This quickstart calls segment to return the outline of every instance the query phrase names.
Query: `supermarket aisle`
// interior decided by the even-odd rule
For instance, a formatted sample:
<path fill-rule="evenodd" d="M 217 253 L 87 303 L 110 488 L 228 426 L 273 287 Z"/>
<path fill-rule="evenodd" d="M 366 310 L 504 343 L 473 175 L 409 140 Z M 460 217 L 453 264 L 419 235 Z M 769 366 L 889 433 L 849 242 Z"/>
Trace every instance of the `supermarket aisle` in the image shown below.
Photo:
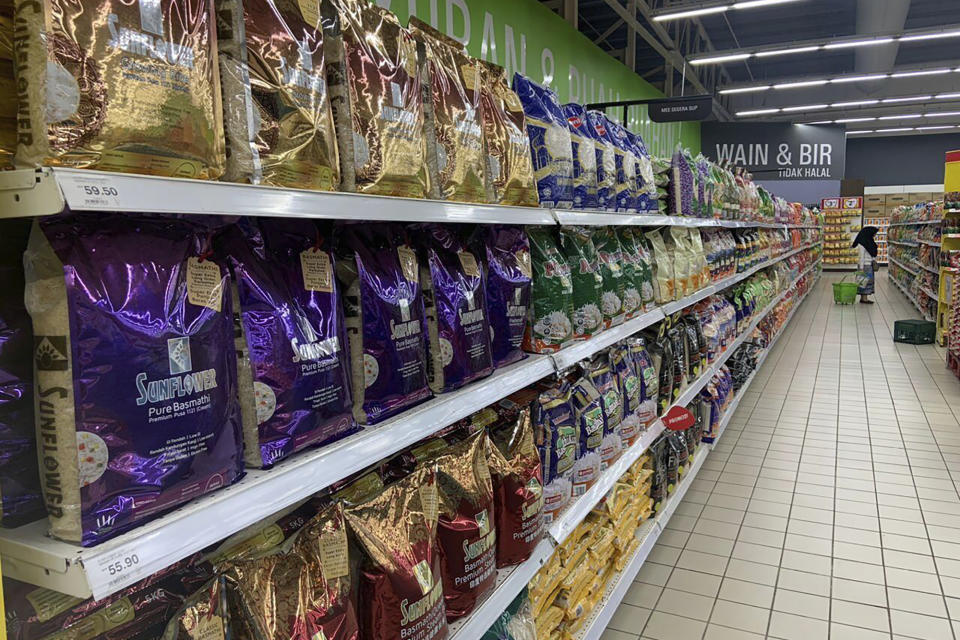
<path fill-rule="evenodd" d="M 813 297 L 800 310 L 750 388 L 715 451 L 710 454 L 604 634 L 604 640 L 721 640 L 777 638 L 789 640 L 913 638 L 932 640 L 960 638 L 960 383 L 945 370 L 939 348 L 895 345 L 891 338 L 892 320 L 914 317 L 913 309 L 880 272 L 876 305 L 834 306 L 829 283 L 840 277 L 826 273 Z"/>

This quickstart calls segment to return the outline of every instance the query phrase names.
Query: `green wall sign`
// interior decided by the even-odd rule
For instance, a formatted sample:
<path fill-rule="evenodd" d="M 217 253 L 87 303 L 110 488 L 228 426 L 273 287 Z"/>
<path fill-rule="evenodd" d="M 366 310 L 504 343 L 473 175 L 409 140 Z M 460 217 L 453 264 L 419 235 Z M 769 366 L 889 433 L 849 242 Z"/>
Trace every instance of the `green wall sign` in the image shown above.
<path fill-rule="evenodd" d="M 548 8 L 535 0 L 379 0 L 376 4 L 395 12 L 403 25 L 411 15 L 415 15 L 465 44 L 472 55 L 505 67 L 510 77 L 517 71 L 554 89 L 562 101 L 588 103 L 663 97 L 661 92 L 603 51 Z M 641 134 L 651 152 L 658 155 L 670 155 L 678 142 L 696 152 L 700 149 L 700 123 L 652 123 L 644 106 L 630 108 L 627 125 L 630 129 Z M 610 110 L 609 116 L 619 119 L 623 109 Z"/>

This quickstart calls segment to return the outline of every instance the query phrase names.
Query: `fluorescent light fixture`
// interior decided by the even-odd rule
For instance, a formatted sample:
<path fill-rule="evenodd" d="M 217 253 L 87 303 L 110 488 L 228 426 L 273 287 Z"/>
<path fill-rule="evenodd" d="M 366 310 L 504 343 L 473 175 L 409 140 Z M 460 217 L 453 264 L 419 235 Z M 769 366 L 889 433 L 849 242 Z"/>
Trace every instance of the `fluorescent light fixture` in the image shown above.
<path fill-rule="evenodd" d="M 743 60 L 749 58 L 753 54 L 747 53 L 743 53 L 739 54 L 735 54 L 718 56 L 702 58 L 688 61 L 690 65 L 698 65 L 712 63 L 716 63 Z"/>
<path fill-rule="evenodd" d="M 901 36 L 898 41 L 905 42 L 945 38 L 960 37 L 960 31 L 944 31 L 946 32 Z"/>
<path fill-rule="evenodd" d="M 875 132 L 872 130 L 853 130 L 851 131 L 847 131 L 846 134 L 849 135 L 854 135 L 871 133 Z"/>
<path fill-rule="evenodd" d="M 936 125 L 932 126 L 924 126 L 916 127 L 916 130 L 920 131 L 927 130 L 934 130 L 951 129 L 956 127 L 956 125 Z"/>
<path fill-rule="evenodd" d="M 795 0 L 742 0 L 732 5 L 732 9 L 749 9 L 797 1 Z"/>
<path fill-rule="evenodd" d="M 956 116 L 960 116 L 960 111 L 952 111 L 950 112 L 932 112 L 924 114 L 924 117 L 928 118 L 945 117 Z"/>
<path fill-rule="evenodd" d="M 931 95 L 923 95 L 921 96 L 902 97 L 894 98 L 886 98 L 881 101 L 884 103 L 899 103 L 913 101 L 920 101 L 933 99 Z"/>
<path fill-rule="evenodd" d="M 785 89 L 805 87 L 818 86 L 826 85 L 829 81 L 825 79 L 821 80 L 816 80 L 792 82 L 786 83 L 774 84 L 773 89 Z"/>
<path fill-rule="evenodd" d="M 832 83 L 844 83 L 866 81 L 885 79 L 889 76 L 885 72 L 880 74 L 875 74 L 834 78 L 829 81 Z"/>
<path fill-rule="evenodd" d="M 915 129 L 912 127 L 897 127 L 899 128 L 894 128 L 878 129 L 873 132 L 877 133 L 889 133 L 896 132 L 911 131 Z"/>
<path fill-rule="evenodd" d="M 862 122 L 878 120 L 876 117 L 862 117 L 860 118 L 854 118 L 838 119 L 834 122 L 840 124 L 849 123 Z"/>
<path fill-rule="evenodd" d="M 764 91 L 770 89 L 772 85 L 760 85 L 756 86 L 737 88 L 720 90 L 719 93 L 723 95 L 736 94 L 752 92 Z"/>
<path fill-rule="evenodd" d="M 922 117 L 922 114 L 917 113 L 915 114 L 908 114 L 894 115 L 882 116 L 877 119 L 879 120 L 894 120 L 909 119 L 918 118 Z"/>
<path fill-rule="evenodd" d="M 719 6 L 702 8 L 659 15 L 656 16 L 652 19 L 659 22 L 685 18 L 695 17 L 699 16 L 726 12 L 729 8 L 728 4 L 723 6 Z"/>
<path fill-rule="evenodd" d="M 935 96 L 936 99 L 960 99 L 960 91 L 955 93 L 942 93 Z"/>
<path fill-rule="evenodd" d="M 778 108 L 770 108 L 768 109 L 761 109 L 745 111 L 741 111 L 736 113 L 737 116 L 746 116 L 761 115 L 768 114 L 777 113 L 782 110 Z"/>
<path fill-rule="evenodd" d="M 902 78 L 923 76 L 938 75 L 946 74 L 951 72 L 951 68 L 942 68 L 938 69 L 924 70 L 914 71 L 893 73 L 889 76 L 892 78 Z"/>
<path fill-rule="evenodd" d="M 829 120 L 821 120 L 823 121 L 818 121 L 802 123 L 802 124 L 813 125 L 820 125 L 831 124 L 835 121 Z"/>
<path fill-rule="evenodd" d="M 890 43 L 895 40 L 891 37 L 883 37 L 885 38 L 880 38 L 861 40 L 846 41 L 831 43 L 824 45 L 824 49 L 838 49 L 865 46 L 871 46 Z"/>
<path fill-rule="evenodd" d="M 832 103 L 830 105 L 831 108 L 840 108 L 858 106 L 871 105 L 879 103 L 879 99 L 867 99 L 865 100 L 859 100 L 842 102 Z"/>
<path fill-rule="evenodd" d="M 758 58 L 800 53 L 817 51 L 821 49 L 821 45 L 814 45 L 816 46 L 811 46 L 791 48 L 766 51 L 757 52 L 753 55 Z"/>
<path fill-rule="evenodd" d="M 805 105 L 789 107 L 785 107 L 781 108 L 781 111 L 785 112 L 806 111 L 824 109 L 828 108 L 829 105 L 825 104 L 815 104 L 811 105 Z"/>

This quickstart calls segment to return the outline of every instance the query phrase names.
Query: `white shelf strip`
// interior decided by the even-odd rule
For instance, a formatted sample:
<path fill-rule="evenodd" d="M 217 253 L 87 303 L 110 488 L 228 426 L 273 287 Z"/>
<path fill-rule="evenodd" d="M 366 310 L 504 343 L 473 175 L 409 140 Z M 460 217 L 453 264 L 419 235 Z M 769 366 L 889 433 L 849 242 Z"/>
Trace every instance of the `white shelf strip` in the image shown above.
<path fill-rule="evenodd" d="M 892 222 L 887 225 L 891 227 L 896 226 L 913 226 L 922 225 L 939 224 L 943 221 L 940 218 L 935 220 L 912 221 L 908 222 Z"/>
<path fill-rule="evenodd" d="M 915 247 L 919 246 L 917 242 L 898 241 L 894 240 L 888 240 L 889 244 L 903 246 Z"/>
<path fill-rule="evenodd" d="M 914 276 L 918 275 L 918 271 L 909 267 L 905 264 L 896 259 L 897 258 L 889 257 L 889 262 L 895 264 L 901 268 Z"/>
<path fill-rule="evenodd" d="M 932 241 L 924 239 L 918 239 L 918 243 L 934 247 L 941 247 L 941 242 Z"/>
<path fill-rule="evenodd" d="M 917 261 L 913 261 L 919 268 L 939 276 L 940 271 L 939 270 Z"/>

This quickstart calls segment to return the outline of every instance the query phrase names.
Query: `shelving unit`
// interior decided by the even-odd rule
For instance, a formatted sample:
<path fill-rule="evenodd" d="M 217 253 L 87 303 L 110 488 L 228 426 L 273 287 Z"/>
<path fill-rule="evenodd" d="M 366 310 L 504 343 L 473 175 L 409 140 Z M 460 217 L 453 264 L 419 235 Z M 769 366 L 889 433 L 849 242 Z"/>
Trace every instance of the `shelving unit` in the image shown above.
<path fill-rule="evenodd" d="M 857 251 L 851 248 L 852 241 L 861 227 L 862 203 L 862 197 L 839 197 L 837 198 L 826 198 L 821 201 L 821 211 L 824 217 L 824 269 L 846 271 L 855 270 L 858 262 Z"/>
<path fill-rule="evenodd" d="M 886 265 L 888 262 L 888 251 L 887 232 L 890 220 L 888 217 L 881 217 L 873 216 L 869 217 L 865 214 L 863 218 L 863 226 L 874 226 L 878 228 L 878 232 L 875 237 L 878 250 L 877 262 L 881 265 Z"/>

